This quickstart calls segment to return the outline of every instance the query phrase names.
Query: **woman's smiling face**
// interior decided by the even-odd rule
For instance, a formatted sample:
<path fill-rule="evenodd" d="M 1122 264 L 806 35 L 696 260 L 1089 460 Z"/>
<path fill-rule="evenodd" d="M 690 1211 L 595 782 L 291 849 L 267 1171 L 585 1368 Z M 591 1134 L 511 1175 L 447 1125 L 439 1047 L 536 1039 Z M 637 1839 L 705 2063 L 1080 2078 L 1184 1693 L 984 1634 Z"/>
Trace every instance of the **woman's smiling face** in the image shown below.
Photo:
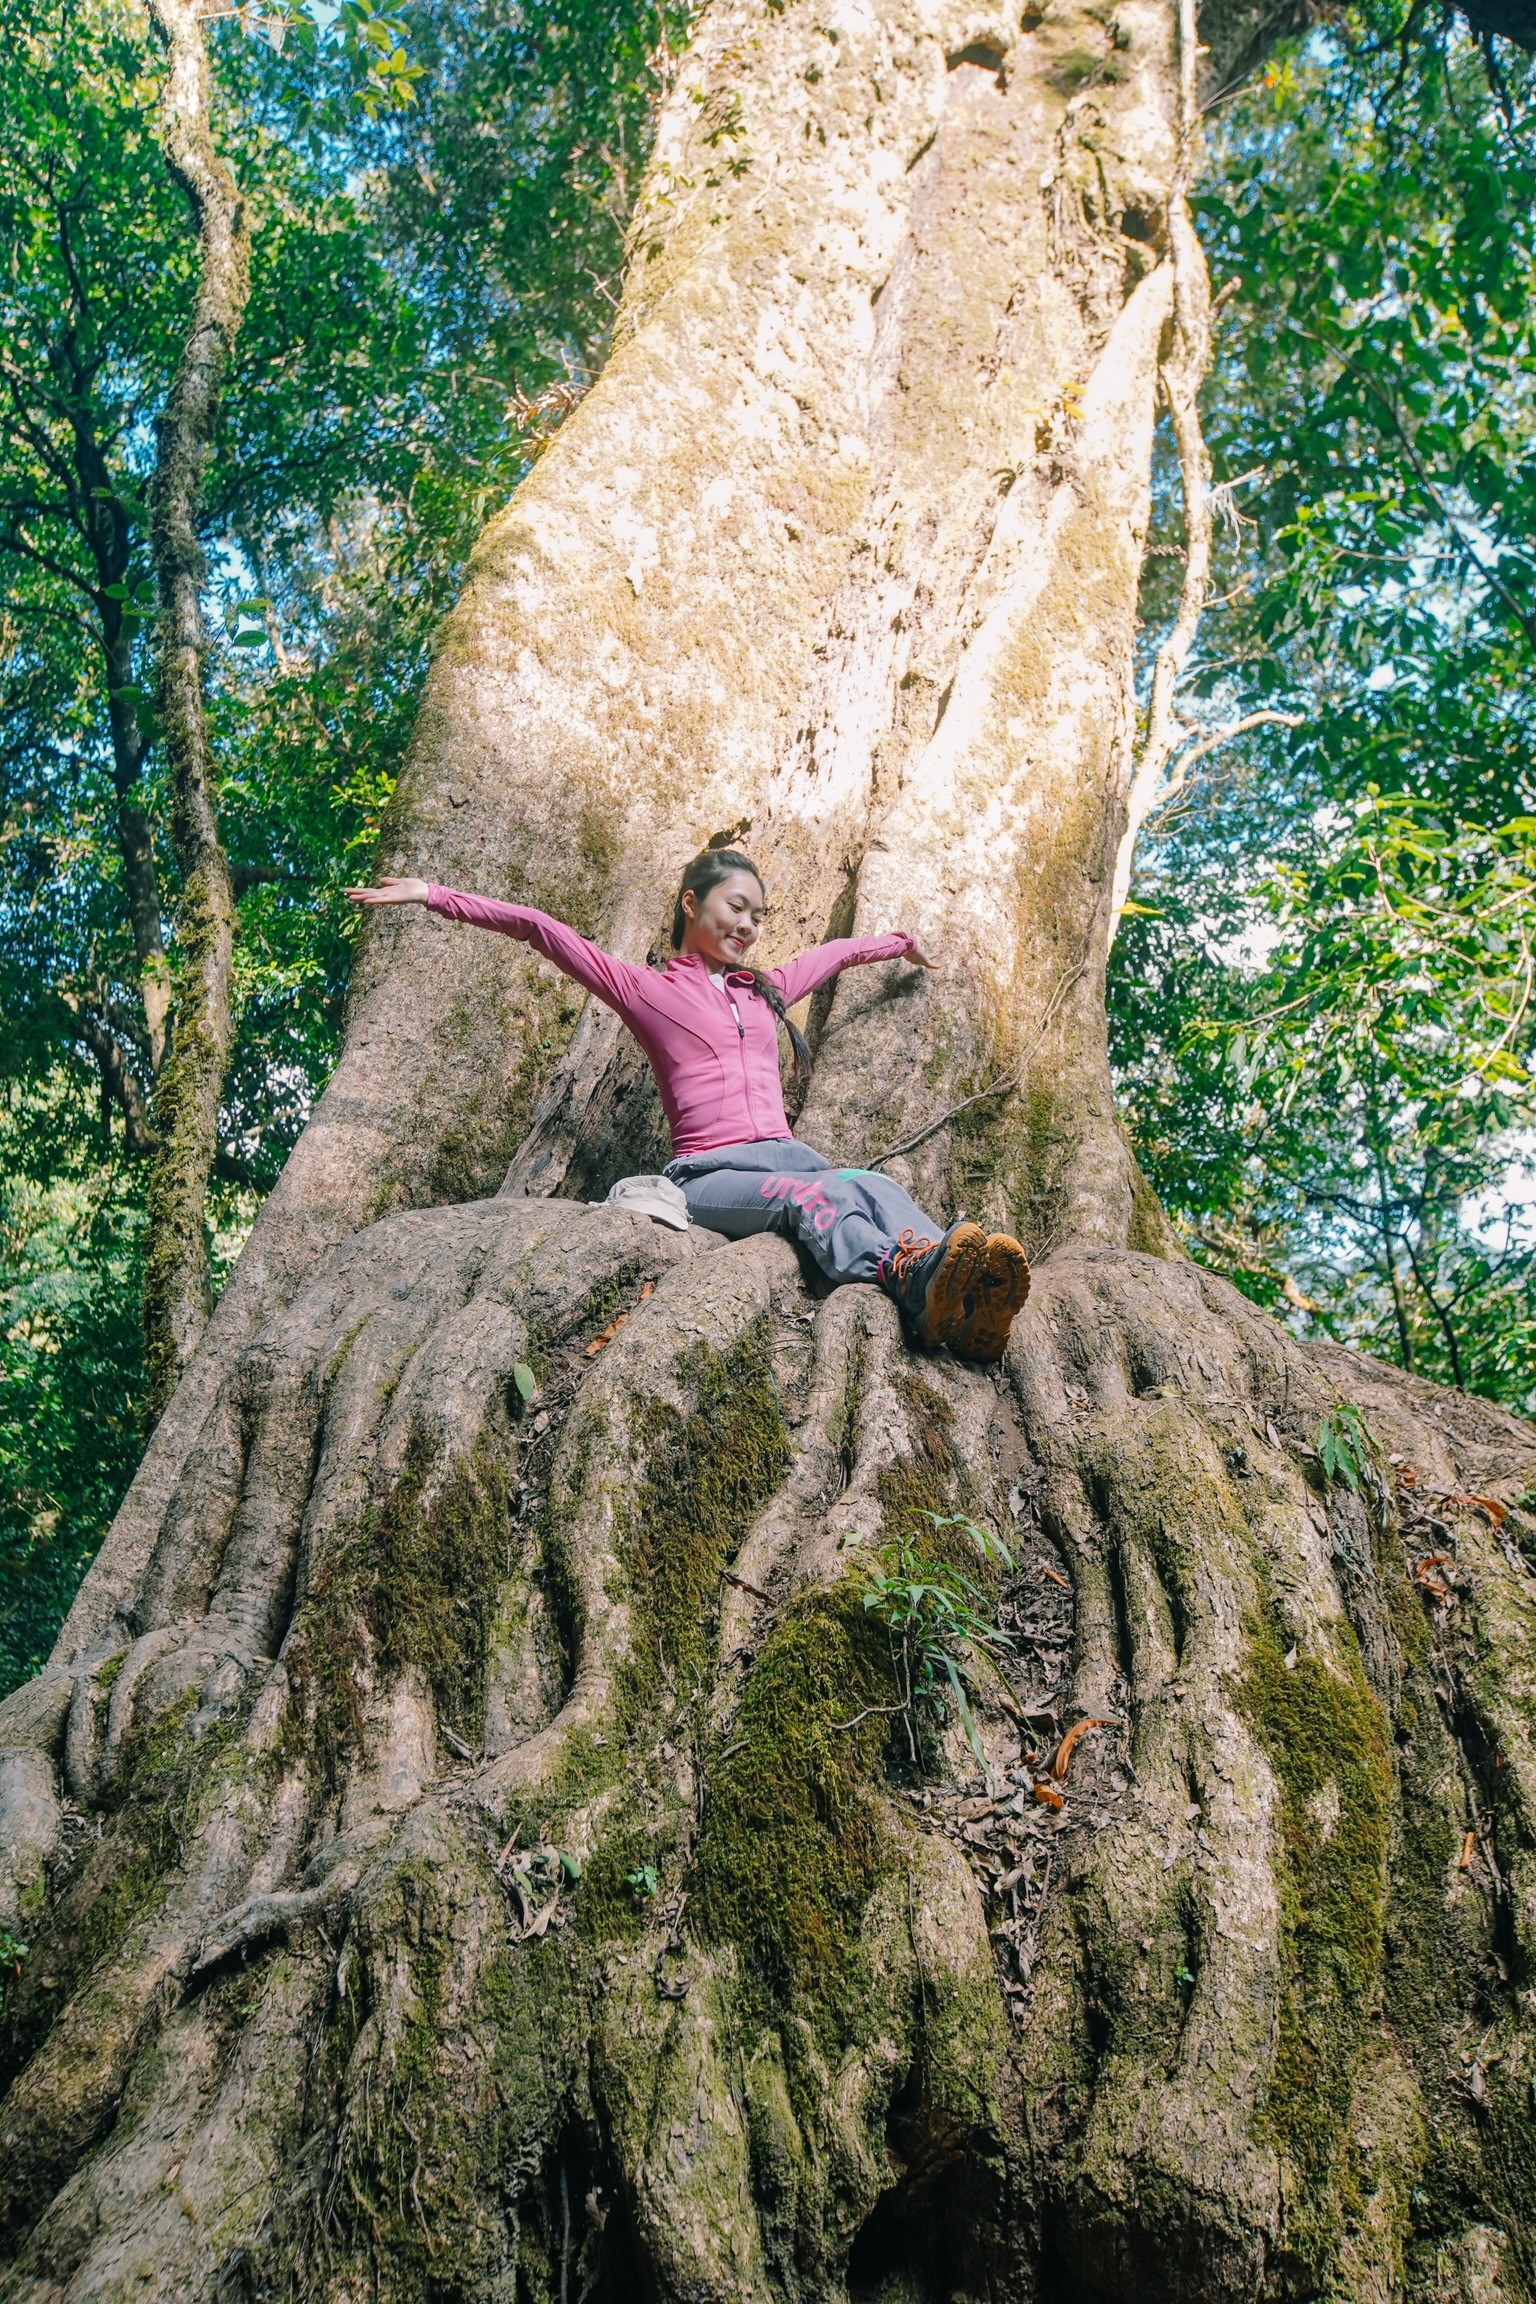
<path fill-rule="evenodd" d="M 733 869 L 701 898 L 686 890 L 681 899 L 686 922 L 682 951 L 700 954 L 712 968 L 727 969 L 747 966 L 758 941 L 766 907 L 764 890 L 754 874 Z"/>

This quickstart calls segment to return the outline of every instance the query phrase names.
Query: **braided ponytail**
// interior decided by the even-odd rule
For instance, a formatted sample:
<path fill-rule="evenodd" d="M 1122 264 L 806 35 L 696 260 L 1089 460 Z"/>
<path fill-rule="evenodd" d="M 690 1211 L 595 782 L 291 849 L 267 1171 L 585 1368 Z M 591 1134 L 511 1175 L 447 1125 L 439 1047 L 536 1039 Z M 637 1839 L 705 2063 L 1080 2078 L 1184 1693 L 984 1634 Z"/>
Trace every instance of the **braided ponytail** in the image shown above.
<path fill-rule="evenodd" d="M 686 892 L 701 900 L 733 872 L 746 872 L 763 885 L 763 876 L 754 862 L 741 852 L 726 848 L 709 848 L 694 857 L 684 870 L 674 909 L 671 938 L 674 951 L 681 949 L 688 920 L 681 900 Z M 753 987 L 788 1033 L 796 1072 L 802 1087 L 809 1082 L 812 1061 L 810 1047 L 799 1027 L 789 1017 L 781 991 L 763 972 L 751 967 L 732 971 L 750 977 Z"/>

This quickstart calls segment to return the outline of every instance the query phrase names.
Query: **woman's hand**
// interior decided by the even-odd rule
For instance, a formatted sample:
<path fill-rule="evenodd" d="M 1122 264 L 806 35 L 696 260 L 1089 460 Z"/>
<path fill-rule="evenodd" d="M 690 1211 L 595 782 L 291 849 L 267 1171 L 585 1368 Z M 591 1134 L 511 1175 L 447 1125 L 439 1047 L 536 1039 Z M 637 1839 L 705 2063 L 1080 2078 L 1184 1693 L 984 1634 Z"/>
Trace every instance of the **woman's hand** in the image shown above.
<path fill-rule="evenodd" d="M 383 876 L 377 886 L 347 888 L 345 894 L 351 901 L 365 907 L 427 902 L 431 884 L 424 879 Z"/>
<path fill-rule="evenodd" d="M 925 955 L 914 939 L 910 943 L 906 958 L 909 964 L 916 965 L 926 970 L 932 971 L 936 970 L 936 963 Z"/>

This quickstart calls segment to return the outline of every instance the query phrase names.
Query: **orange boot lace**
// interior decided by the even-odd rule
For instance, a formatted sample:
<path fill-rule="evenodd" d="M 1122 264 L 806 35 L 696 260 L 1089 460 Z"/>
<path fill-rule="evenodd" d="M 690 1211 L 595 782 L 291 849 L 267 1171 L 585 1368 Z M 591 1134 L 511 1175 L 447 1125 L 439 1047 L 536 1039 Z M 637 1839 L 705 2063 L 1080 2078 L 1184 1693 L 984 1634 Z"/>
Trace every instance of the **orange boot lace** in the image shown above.
<path fill-rule="evenodd" d="M 896 1247 L 889 1257 L 887 1268 L 892 1278 L 898 1283 L 903 1280 L 911 1266 L 933 1250 L 936 1244 L 934 1240 L 925 1236 L 917 1236 L 911 1227 L 901 1233 Z"/>

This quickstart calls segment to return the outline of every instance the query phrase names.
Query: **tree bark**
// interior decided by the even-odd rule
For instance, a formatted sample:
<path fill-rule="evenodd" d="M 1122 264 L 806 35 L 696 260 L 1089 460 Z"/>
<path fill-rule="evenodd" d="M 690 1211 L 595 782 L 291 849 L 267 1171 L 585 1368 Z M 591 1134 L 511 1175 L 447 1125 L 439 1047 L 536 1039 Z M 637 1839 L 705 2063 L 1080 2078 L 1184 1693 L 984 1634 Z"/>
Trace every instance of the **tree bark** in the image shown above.
<path fill-rule="evenodd" d="M 178 911 L 174 1045 L 159 1078 L 155 1107 L 159 1144 L 150 1174 L 144 1312 L 153 1410 L 163 1407 L 200 1342 L 211 1307 L 205 1205 L 216 1150 L 219 1103 L 234 1036 L 230 985 L 236 902 L 216 820 L 204 697 L 202 596 L 206 569 L 196 518 L 222 390 L 249 288 L 249 232 L 240 196 L 215 147 L 209 115 L 209 72 L 201 23 L 191 0 L 152 0 L 151 12 L 170 63 L 161 108 L 166 160 L 188 196 L 198 228 L 200 267 L 191 325 L 157 430 L 157 463 L 151 492 L 152 534 L 159 602 L 159 701 L 170 779 L 170 823 L 182 882 Z"/>
<path fill-rule="evenodd" d="M 662 936 L 678 864 L 713 833 L 753 842 L 770 872 L 774 943 L 902 922 L 943 954 L 935 985 L 865 971 L 811 1019 L 819 1052 L 801 1129 L 842 1159 L 901 1143 L 934 1211 L 1007 1215 L 1042 1251 L 1034 1293 L 997 1375 L 904 1349 L 890 1302 L 860 1287 L 817 1301 L 786 1242 L 677 1234 L 585 1198 L 658 1154 L 655 1102 L 617 1032 L 517 949 L 413 915 L 370 926 L 339 1071 L 268 1207 L 45 1674 L 0 1709 L 9 1913 L 34 1948 L 8 1998 L 1 2174 L 16 2303 L 166 2295 L 834 2304 L 964 2299 L 1512 2301 L 1536 2278 L 1529 2009 L 1536 1888 L 1536 1439 L 1515 1417 L 1289 1333 L 1167 1246 L 1113 1112 L 1100 988 L 1130 766 L 1134 619 L 1159 369 L 1178 353 L 1169 219 L 1178 184 L 1178 25 L 1166 6 L 1008 18 L 893 1 L 833 18 L 735 0 L 705 12 L 658 127 L 612 362 L 482 543 L 440 646 L 390 834 L 393 865 L 556 908 L 638 959 Z M 984 1768 L 951 1719 L 911 1714 L 870 1583 L 892 1544 L 964 1545 L 955 1514 L 1005 1534 L 1016 1563 L 990 1593 L 1014 1645 L 975 1708 Z M 1376 1440 L 1327 1478 L 1321 1428 L 1353 1403 Z"/>
<path fill-rule="evenodd" d="M 99 619 L 107 687 L 114 790 L 118 804 L 118 836 L 124 871 L 124 890 L 144 1012 L 145 1052 L 150 1083 L 158 1079 L 166 1053 L 170 1000 L 170 975 L 163 939 L 153 832 L 142 798 L 144 760 L 147 748 L 134 698 L 134 624 L 122 599 L 112 597 L 110 588 L 125 586 L 131 572 L 130 534 L 125 509 L 111 489 L 110 474 L 86 415 L 82 393 L 74 410 L 76 467 L 86 508 L 86 529 L 99 584 L 93 602 Z"/>
<path fill-rule="evenodd" d="M 104 1124 L 109 1127 L 111 1109 L 116 1108 L 123 1118 L 125 1147 L 131 1157 L 142 1157 L 154 1149 L 154 1140 L 137 1079 L 124 1058 L 119 1039 L 86 1002 L 65 994 L 61 1003 L 69 1016 L 69 1028 L 86 1046 L 98 1068 L 103 1098 Z"/>

